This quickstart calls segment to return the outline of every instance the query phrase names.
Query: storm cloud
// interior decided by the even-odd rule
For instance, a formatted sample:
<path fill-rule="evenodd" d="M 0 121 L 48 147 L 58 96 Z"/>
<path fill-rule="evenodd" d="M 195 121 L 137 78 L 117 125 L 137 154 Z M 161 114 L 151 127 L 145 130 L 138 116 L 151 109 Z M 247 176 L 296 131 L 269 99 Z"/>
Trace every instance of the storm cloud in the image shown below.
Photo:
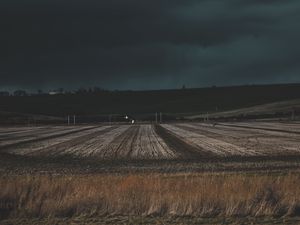
<path fill-rule="evenodd" d="M 1 29 L 0 42 L 0 89 L 16 88 L 35 89 L 42 88 L 46 89 L 60 87 L 71 88 L 95 86 L 111 89 L 145 89 L 178 88 L 184 84 L 188 87 L 266 83 L 285 83 L 300 82 L 300 47 L 298 43 L 300 39 L 300 2 L 296 0 L 283 1 L 277 0 L 232 0 L 228 1 L 218 0 L 175 0 L 171 1 L 161 0 L 144 1 L 136 0 L 84 0 L 26 0 L 5 0 L 0 2 L 0 25 Z"/>

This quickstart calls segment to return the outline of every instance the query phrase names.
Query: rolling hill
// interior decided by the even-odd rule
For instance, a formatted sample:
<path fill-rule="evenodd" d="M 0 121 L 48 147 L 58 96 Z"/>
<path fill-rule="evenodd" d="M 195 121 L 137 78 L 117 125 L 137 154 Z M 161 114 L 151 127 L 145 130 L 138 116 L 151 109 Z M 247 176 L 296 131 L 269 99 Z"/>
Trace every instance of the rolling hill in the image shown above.
<path fill-rule="evenodd" d="M 223 115 L 217 113 L 225 112 L 229 115 L 234 115 L 244 113 L 244 111 L 263 112 L 262 107 L 272 111 L 272 106 L 264 105 L 270 103 L 288 101 L 296 99 L 300 99 L 300 84 L 279 84 L 275 85 L 253 85 L 226 87 L 217 87 L 190 89 L 164 90 L 142 91 L 104 91 L 88 93 L 74 94 L 44 95 L 26 96 L 22 97 L 14 96 L 0 96 L 0 111 L 4 111 L 25 114 L 34 114 L 61 117 L 75 114 L 80 117 L 86 117 L 101 116 L 107 120 L 107 116 L 116 114 L 121 115 L 127 114 L 139 119 L 153 119 L 155 112 L 162 112 L 165 117 L 180 118 L 188 116 L 195 118 L 207 113 L 218 115 Z"/>

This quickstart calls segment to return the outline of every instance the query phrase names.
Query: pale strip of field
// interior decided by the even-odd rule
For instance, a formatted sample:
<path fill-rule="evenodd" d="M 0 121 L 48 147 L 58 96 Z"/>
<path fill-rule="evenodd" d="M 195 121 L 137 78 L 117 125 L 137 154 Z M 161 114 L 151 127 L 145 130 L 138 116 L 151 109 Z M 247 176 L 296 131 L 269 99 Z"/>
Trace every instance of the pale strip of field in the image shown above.
<path fill-rule="evenodd" d="M 291 131 L 300 132 L 300 123 L 292 122 L 260 122 L 254 121 L 256 122 L 247 123 L 245 124 L 257 127 L 266 128 L 274 128 Z"/>
<path fill-rule="evenodd" d="M 122 158 L 127 159 L 130 154 L 132 150 L 134 142 L 137 137 L 139 128 L 140 127 L 136 125 L 134 126 L 129 127 L 129 129 L 114 138 L 111 143 L 104 148 L 102 150 L 98 155 L 102 158 L 111 159 L 118 158 Z"/>
<path fill-rule="evenodd" d="M 100 159 L 169 159 L 177 157 L 177 154 L 170 149 L 166 144 L 155 132 L 152 125 L 138 125 L 132 126 L 124 125 L 112 130 L 75 145 L 66 145 L 55 151 L 42 151 L 44 155 L 55 155 L 59 154 L 64 155 L 71 155 L 81 157 L 96 157 Z"/>
<path fill-rule="evenodd" d="M 53 136 L 54 135 L 61 135 L 78 130 L 78 131 L 84 129 L 92 128 L 93 126 L 76 127 L 62 126 L 59 126 L 55 127 L 46 127 L 42 129 L 38 130 L 32 130 L 25 133 L 27 134 L 15 135 L 10 135 L 3 140 L 1 140 L 0 147 L 3 147 L 7 145 L 15 144 L 20 143 L 26 141 L 32 141 Z"/>
<path fill-rule="evenodd" d="M 52 138 L 46 140 L 36 141 L 35 142 L 22 145 L 16 147 L 11 150 L 9 150 L 9 152 L 14 154 L 29 155 L 42 155 L 46 152 L 51 150 L 49 149 L 50 147 L 53 152 L 57 152 L 59 147 L 58 145 L 66 142 L 78 139 L 84 136 L 92 134 L 96 132 L 101 131 L 111 126 L 105 126 L 101 127 L 96 127 L 93 129 L 89 129 L 80 131 L 75 133 L 63 135 L 58 137 Z"/>
<path fill-rule="evenodd" d="M 0 141 L 6 141 L 16 139 L 23 136 L 29 135 L 33 132 L 46 130 L 45 129 L 44 127 L 40 127 L 38 128 L 32 128 L 22 129 L 11 131 L 4 132 L 0 133 Z"/>
<path fill-rule="evenodd" d="M 166 129 L 172 132 L 186 142 L 196 146 L 199 147 L 199 151 L 203 150 L 207 152 L 211 152 L 215 154 L 220 156 L 241 155 L 245 156 L 250 155 L 257 155 L 258 153 L 254 151 L 250 151 L 246 148 L 229 143 L 213 138 L 208 137 L 200 134 L 182 129 L 174 125 L 166 124 L 161 125 Z"/>
<path fill-rule="evenodd" d="M 57 130 L 57 128 L 55 127 L 40 127 L 32 128 L 27 127 L 29 128 L 25 129 L 9 132 L 4 132 L 0 134 L 0 139 L 1 141 L 5 141 L 17 139 L 31 137 L 33 137 L 37 135 L 49 132 L 49 130 Z"/>
<path fill-rule="evenodd" d="M 180 123 L 179 125 L 187 126 L 190 127 L 194 127 L 200 129 L 201 129 L 205 132 L 212 132 L 221 136 L 225 136 L 235 138 L 246 138 L 250 136 L 252 137 L 253 136 L 254 137 L 264 135 L 259 133 L 255 130 L 247 129 L 243 129 L 235 127 L 229 127 L 217 124 L 217 125 L 202 123 Z"/>
<path fill-rule="evenodd" d="M 38 129 L 45 128 L 40 126 L 38 127 L 30 127 L 26 126 L 28 127 L 1 127 L 0 130 L 0 137 L 5 136 L 9 134 L 13 134 L 25 132 Z"/>
<path fill-rule="evenodd" d="M 7 135 L 14 134 L 24 133 L 28 132 L 30 134 L 31 132 L 38 131 L 53 129 L 73 129 L 77 127 L 78 126 L 23 126 L 21 127 L 4 127 L 0 128 L 0 137 Z"/>
<path fill-rule="evenodd" d="M 195 123 L 193 124 L 198 124 L 204 127 L 217 127 L 215 128 L 231 131 L 238 131 L 247 134 L 252 134 L 256 136 L 258 135 L 275 136 L 279 138 L 283 137 L 292 138 L 299 140 L 300 135 L 296 133 L 283 131 L 277 130 L 279 131 L 272 130 L 268 130 L 268 128 L 265 128 L 251 127 L 251 122 L 250 125 L 241 125 L 243 124 L 237 125 L 240 123 L 215 123 L 215 125 L 214 125 L 210 123 Z"/>
<path fill-rule="evenodd" d="M 264 127 L 270 127 L 268 126 L 275 128 L 285 129 L 291 131 L 300 132 L 300 123 L 292 122 L 270 122 L 272 123 L 268 122 L 256 122 L 253 124 L 258 125 Z"/>
<path fill-rule="evenodd" d="M 300 124 L 292 123 L 286 124 L 288 123 L 272 122 L 230 122 L 232 123 L 226 122 L 228 123 L 220 123 L 224 125 L 239 126 L 245 127 L 250 129 L 252 128 L 264 130 L 271 132 L 273 132 L 273 134 L 279 133 L 279 134 L 283 135 L 287 133 L 300 136 L 299 135 L 300 133 Z M 295 134 L 292 133 L 294 132 Z"/>
<path fill-rule="evenodd" d="M 180 124 L 183 126 L 191 128 L 197 130 L 194 132 L 206 133 L 206 135 L 219 139 L 245 148 L 249 151 L 253 150 L 252 151 L 263 154 L 291 154 L 300 152 L 299 139 L 295 138 L 294 135 L 286 133 L 282 137 L 281 133 L 276 132 L 272 132 L 261 130 L 254 130 L 245 128 L 235 127 L 230 127 L 219 125 L 215 126 L 201 123 L 197 123 L 193 124 Z"/>
<path fill-rule="evenodd" d="M 94 157 L 94 156 L 102 158 L 108 158 L 105 156 L 111 156 L 112 152 L 107 151 L 107 147 L 113 142 L 115 138 L 128 130 L 130 126 L 128 125 L 123 125 L 114 129 L 97 136 L 78 144 L 71 146 L 65 146 L 65 147 L 61 149 L 60 154 L 67 155 L 71 155 L 81 157 Z"/>
<path fill-rule="evenodd" d="M 281 154 L 290 153 L 299 153 L 300 151 L 300 134 L 295 133 L 291 133 L 294 131 L 286 129 L 286 131 L 290 131 L 290 133 L 286 132 L 276 131 L 264 130 L 264 126 L 263 125 L 259 123 L 259 127 L 254 124 L 252 127 L 252 123 L 248 122 L 250 123 L 245 123 L 245 127 L 232 127 L 226 126 L 232 129 L 237 129 L 247 131 L 249 132 L 251 130 L 264 135 L 258 136 L 258 137 L 254 139 L 257 143 L 261 143 L 271 146 L 265 151 L 269 150 L 269 152 L 271 152 L 270 150 L 277 150 L 276 152 Z M 237 125 L 241 123 L 231 123 L 229 124 L 233 124 Z M 251 129 L 251 127 L 258 128 L 260 129 Z M 270 128 L 272 123 L 268 123 L 269 124 Z M 276 122 L 274 126 L 275 127 L 277 127 Z M 267 123 L 263 123 L 263 124 L 267 124 Z"/>
<path fill-rule="evenodd" d="M 177 157 L 177 154 L 170 149 L 162 139 L 156 134 L 152 125 L 140 125 L 133 126 L 123 125 L 107 131 L 108 132 L 103 132 L 111 126 L 105 126 L 80 132 L 40 141 L 24 144 L 8 151 L 10 153 L 24 155 L 58 156 L 61 155 L 71 155 L 81 157 L 98 157 L 104 159 L 114 159 L 118 158 L 127 159 L 169 159 Z"/>
<path fill-rule="evenodd" d="M 178 155 L 170 149 L 164 141 L 156 134 L 152 125 L 135 125 L 137 126 L 132 126 L 125 132 L 121 134 L 112 140 L 110 144 L 105 147 L 99 152 L 97 156 L 106 159 L 169 159 L 176 158 Z"/>
<path fill-rule="evenodd" d="M 170 149 L 161 137 L 157 135 L 154 129 L 153 125 L 141 125 L 139 129 L 138 135 L 132 147 L 134 147 L 133 148 L 129 157 L 131 158 L 140 159 L 170 159 L 178 157 L 178 154 L 177 154 Z"/>

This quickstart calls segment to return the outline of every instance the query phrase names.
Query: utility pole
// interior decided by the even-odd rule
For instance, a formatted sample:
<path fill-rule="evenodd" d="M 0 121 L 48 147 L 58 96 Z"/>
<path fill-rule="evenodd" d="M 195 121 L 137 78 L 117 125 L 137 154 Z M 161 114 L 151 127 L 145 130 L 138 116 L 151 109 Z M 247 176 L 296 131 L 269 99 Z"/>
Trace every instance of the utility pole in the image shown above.
<path fill-rule="evenodd" d="M 73 119 L 74 126 L 76 123 L 76 116 L 74 114 Z"/>
<path fill-rule="evenodd" d="M 158 123 L 158 116 L 156 111 L 155 116 L 155 123 Z"/>
<path fill-rule="evenodd" d="M 291 120 L 294 121 L 295 119 L 295 109 L 293 107 L 292 111 L 292 115 Z"/>
<path fill-rule="evenodd" d="M 67 116 L 67 122 L 69 126 L 70 124 L 70 115 Z"/>
<path fill-rule="evenodd" d="M 160 123 L 162 123 L 162 112 L 160 112 Z"/>
<path fill-rule="evenodd" d="M 204 117 L 204 122 L 208 122 L 209 120 L 209 116 L 208 111 Z"/>

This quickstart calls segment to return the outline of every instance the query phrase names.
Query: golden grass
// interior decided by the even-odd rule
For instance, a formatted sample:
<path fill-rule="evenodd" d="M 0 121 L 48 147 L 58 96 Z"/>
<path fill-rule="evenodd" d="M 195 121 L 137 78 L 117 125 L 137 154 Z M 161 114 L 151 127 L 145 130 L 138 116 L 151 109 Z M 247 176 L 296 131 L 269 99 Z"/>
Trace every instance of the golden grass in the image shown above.
<path fill-rule="evenodd" d="M 110 175 L 95 175 L 85 176 L 73 175 L 67 176 L 33 175 L 11 177 L 5 176 L 0 177 L 0 215 L 8 217 L 44 217 L 49 216 L 66 217 L 79 216 L 130 215 L 145 216 L 149 215 L 166 216 L 197 216 L 201 217 L 232 216 L 287 216 L 300 215 L 300 174 L 291 174 L 279 176 L 261 175 L 223 174 L 181 174 L 180 175 L 156 174 Z"/>

